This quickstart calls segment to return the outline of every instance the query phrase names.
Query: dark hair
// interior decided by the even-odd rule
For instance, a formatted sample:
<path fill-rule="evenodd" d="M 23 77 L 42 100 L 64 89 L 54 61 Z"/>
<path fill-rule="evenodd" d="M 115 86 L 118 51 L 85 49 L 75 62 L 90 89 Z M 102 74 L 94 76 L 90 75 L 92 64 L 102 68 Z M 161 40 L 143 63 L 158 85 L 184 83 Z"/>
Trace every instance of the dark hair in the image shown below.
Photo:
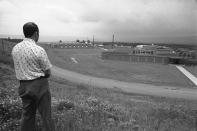
<path fill-rule="evenodd" d="M 29 23 L 24 24 L 23 29 L 24 36 L 27 38 L 31 37 L 35 32 L 38 32 L 39 34 L 39 29 L 37 25 L 36 24 L 32 22 L 27 22 Z"/>

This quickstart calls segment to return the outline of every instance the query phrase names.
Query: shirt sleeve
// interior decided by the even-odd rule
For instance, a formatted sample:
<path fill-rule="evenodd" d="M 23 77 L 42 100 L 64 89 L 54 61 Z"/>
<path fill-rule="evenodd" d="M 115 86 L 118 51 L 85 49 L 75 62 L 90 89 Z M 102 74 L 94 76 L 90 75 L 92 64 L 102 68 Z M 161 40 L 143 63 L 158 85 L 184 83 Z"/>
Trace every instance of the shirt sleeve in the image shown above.
<path fill-rule="evenodd" d="M 39 60 L 41 69 L 45 71 L 46 70 L 50 69 L 52 66 L 52 65 L 49 59 L 48 58 L 46 51 L 43 49 L 40 50 Z"/>

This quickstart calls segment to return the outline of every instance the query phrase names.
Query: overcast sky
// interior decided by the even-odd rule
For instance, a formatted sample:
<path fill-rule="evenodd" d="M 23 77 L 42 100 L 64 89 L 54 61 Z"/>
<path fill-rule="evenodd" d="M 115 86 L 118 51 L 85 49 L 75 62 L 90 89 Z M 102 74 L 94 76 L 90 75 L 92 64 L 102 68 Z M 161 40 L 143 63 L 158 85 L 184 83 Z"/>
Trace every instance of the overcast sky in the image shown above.
<path fill-rule="evenodd" d="M 112 35 L 115 34 L 115 39 L 118 41 L 164 41 L 169 38 L 175 42 L 183 39 L 183 38 L 195 43 L 195 36 L 197 36 L 197 0 L 0 0 L 0 34 L 17 35 L 22 35 L 22 27 L 24 23 L 32 21 L 39 25 L 41 38 L 45 36 L 72 36 L 73 38 L 82 37 L 92 39 L 92 36 L 95 35 L 95 39 L 112 41 Z M 54 39 L 59 37 L 50 37 Z"/>

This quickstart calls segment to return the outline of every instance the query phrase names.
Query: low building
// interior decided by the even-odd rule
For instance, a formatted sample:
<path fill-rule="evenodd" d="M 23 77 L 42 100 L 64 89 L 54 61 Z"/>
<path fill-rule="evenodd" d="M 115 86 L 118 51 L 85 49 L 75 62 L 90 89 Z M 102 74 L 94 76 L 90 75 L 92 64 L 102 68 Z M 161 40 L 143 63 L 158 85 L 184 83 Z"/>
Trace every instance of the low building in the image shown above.
<path fill-rule="evenodd" d="M 174 50 L 168 47 L 155 45 L 139 45 L 135 47 L 133 51 L 133 54 L 142 55 L 171 55 L 176 53 L 173 51 Z"/>
<path fill-rule="evenodd" d="M 176 49 L 178 50 L 176 51 L 178 55 L 178 56 L 186 58 L 197 59 L 197 51 L 195 50 L 191 50 L 182 48 L 178 48 L 180 49 Z"/>
<path fill-rule="evenodd" d="M 79 42 L 73 43 L 64 43 L 62 42 L 61 44 L 57 44 L 55 43 L 51 44 L 51 48 L 55 48 L 68 49 L 76 49 L 79 48 L 77 49 L 88 48 L 93 48 L 93 44 L 89 43 L 77 43 Z"/>

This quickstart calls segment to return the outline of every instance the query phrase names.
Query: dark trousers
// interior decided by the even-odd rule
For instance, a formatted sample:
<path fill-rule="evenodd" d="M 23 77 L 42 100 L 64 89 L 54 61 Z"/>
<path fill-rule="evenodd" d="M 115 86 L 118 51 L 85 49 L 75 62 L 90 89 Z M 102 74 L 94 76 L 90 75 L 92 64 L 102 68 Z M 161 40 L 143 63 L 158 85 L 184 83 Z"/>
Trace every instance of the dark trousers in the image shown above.
<path fill-rule="evenodd" d="M 22 114 L 21 131 L 36 131 L 35 120 L 36 114 L 37 108 L 41 116 L 43 124 L 43 130 L 46 131 L 53 131 L 53 123 L 51 117 L 51 95 L 49 89 L 48 81 L 47 78 L 39 78 L 34 80 L 28 81 L 20 81 L 19 94 L 22 100 L 23 110 Z"/>

